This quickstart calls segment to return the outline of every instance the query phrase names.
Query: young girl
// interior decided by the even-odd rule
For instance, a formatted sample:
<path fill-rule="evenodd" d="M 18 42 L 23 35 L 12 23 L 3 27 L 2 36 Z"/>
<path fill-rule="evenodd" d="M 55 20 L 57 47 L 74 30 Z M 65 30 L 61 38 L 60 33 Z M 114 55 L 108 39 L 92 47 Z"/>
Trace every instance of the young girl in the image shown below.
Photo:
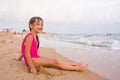
<path fill-rule="evenodd" d="M 57 60 L 57 59 L 48 58 L 44 57 L 38 55 L 39 42 L 38 33 L 41 33 L 43 29 L 43 19 L 39 17 L 32 17 L 29 22 L 29 25 L 30 31 L 25 37 L 23 40 L 21 49 L 22 55 L 16 60 L 21 60 L 23 56 L 26 65 L 30 68 L 30 72 L 34 74 L 37 74 L 36 67 L 40 65 L 49 66 L 54 66 L 64 70 L 73 70 L 80 71 L 84 71 L 88 70 L 88 64 L 80 63 L 73 63 L 73 64 Z"/>

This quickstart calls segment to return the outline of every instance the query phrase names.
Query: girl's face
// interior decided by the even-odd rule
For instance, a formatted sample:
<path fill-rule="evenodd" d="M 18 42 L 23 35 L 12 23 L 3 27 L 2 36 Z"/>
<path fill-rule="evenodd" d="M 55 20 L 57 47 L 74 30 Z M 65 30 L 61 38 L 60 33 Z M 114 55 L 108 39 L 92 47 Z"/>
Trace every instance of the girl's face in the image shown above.
<path fill-rule="evenodd" d="M 35 32 L 35 33 L 39 33 L 42 32 L 43 28 L 43 21 L 39 20 L 36 19 L 35 23 L 31 24 L 30 23 L 31 30 Z"/>

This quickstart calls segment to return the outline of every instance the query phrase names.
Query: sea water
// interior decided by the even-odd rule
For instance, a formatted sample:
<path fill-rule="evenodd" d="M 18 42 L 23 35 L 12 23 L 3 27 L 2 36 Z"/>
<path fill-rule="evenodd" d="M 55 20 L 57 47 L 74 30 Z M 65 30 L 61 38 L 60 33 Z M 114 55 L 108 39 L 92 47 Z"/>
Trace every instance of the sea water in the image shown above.
<path fill-rule="evenodd" d="M 100 47 L 104 47 L 109 48 L 115 50 L 120 50 L 120 34 L 113 34 L 109 35 L 105 34 L 43 34 L 45 35 L 41 35 L 42 38 L 47 40 L 51 40 L 51 42 L 54 41 L 52 42 L 57 42 L 58 44 L 58 42 L 62 43 L 60 42 L 65 43 L 72 43 L 76 44 L 80 45 L 78 44 L 83 45 L 93 46 Z"/>
<path fill-rule="evenodd" d="M 120 54 L 120 34 L 113 34 L 109 35 L 103 34 L 41 34 L 43 35 L 39 35 L 40 39 L 40 46 L 45 47 L 51 48 L 55 48 L 56 51 L 62 55 L 74 61 L 78 61 L 76 62 L 82 61 L 88 63 L 90 67 L 90 71 L 91 70 L 111 80 L 116 80 L 120 79 L 119 75 L 120 73 Z"/>

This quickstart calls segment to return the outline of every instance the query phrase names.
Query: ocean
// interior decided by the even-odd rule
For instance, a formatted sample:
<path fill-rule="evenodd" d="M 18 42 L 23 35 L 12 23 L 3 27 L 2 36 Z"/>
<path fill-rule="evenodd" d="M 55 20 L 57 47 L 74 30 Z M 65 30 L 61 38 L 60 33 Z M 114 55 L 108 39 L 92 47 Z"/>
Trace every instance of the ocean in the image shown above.
<path fill-rule="evenodd" d="M 53 41 L 55 45 L 55 41 L 58 45 L 58 43 L 61 44 L 59 43 L 66 44 L 71 44 L 71 43 L 75 45 L 77 44 L 78 45 L 85 45 L 89 46 L 102 47 L 111 49 L 116 50 L 120 50 L 120 33 L 116 34 L 118 33 L 114 34 L 44 34 L 40 35 L 41 38 L 47 40 L 51 41 L 52 44 L 52 40 Z M 64 47 L 71 47 L 68 45 L 64 45 Z M 62 47 L 62 45 L 59 45 L 59 47 Z"/>

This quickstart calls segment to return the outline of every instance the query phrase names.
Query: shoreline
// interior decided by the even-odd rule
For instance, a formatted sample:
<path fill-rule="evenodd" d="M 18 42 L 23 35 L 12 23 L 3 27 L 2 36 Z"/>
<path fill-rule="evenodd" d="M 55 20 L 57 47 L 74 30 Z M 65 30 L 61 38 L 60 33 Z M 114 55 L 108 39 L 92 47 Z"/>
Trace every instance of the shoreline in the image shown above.
<path fill-rule="evenodd" d="M 52 68 L 45 68 L 46 71 L 52 75 L 50 75 L 46 76 L 46 74 L 41 72 L 37 75 L 35 75 L 28 73 L 27 69 L 28 69 L 25 65 L 23 61 L 16 61 L 12 58 L 18 57 L 16 56 L 19 56 L 20 52 L 21 42 L 22 39 L 17 37 L 13 34 L 0 33 L 0 53 L 1 51 L 0 56 L 0 66 L 1 64 L 0 69 L 1 69 L 0 76 L 2 80 L 22 80 L 20 79 L 25 80 L 47 80 L 45 79 L 50 80 L 48 79 L 53 80 L 62 80 L 60 79 L 65 80 L 107 80 L 106 78 L 101 76 L 94 72 L 89 70 L 84 72 L 69 71 L 61 70 L 51 67 Z M 73 61 L 66 58 L 57 52 L 56 52 L 54 48 L 46 48 L 40 47 L 39 52 L 40 55 L 43 56 L 51 58 L 55 58 L 60 60 L 69 62 L 73 62 Z"/>

